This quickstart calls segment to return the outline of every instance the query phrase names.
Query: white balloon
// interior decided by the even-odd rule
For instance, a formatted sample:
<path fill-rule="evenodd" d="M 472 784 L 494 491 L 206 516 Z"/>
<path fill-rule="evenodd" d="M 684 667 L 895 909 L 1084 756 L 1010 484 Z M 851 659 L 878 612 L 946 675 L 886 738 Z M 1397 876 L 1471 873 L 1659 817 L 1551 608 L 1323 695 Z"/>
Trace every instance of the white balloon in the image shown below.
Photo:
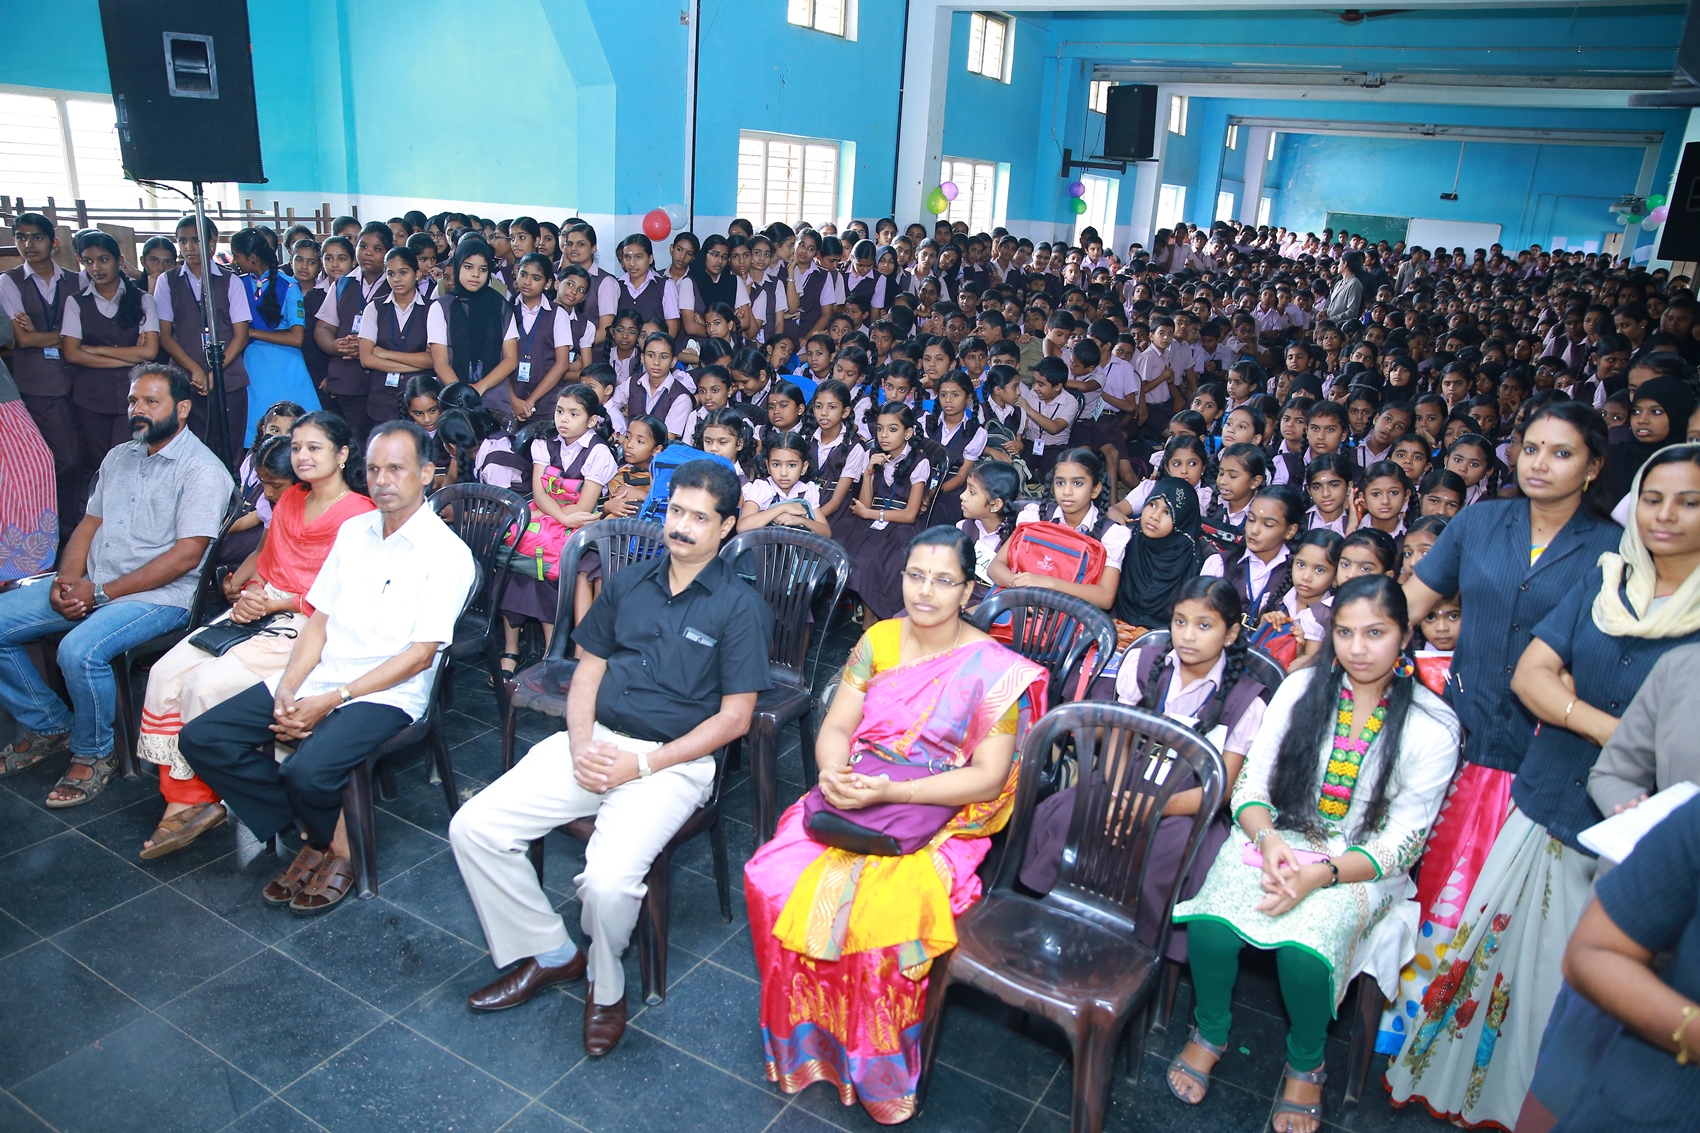
<path fill-rule="evenodd" d="M 663 206 L 663 210 L 667 215 L 672 226 L 675 231 L 683 231 L 686 227 L 687 215 L 683 204 L 679 202 L 673 202 Z"/>
<path fill-rule="evenodd" d="M 1658 222 L 1650 216 L 1641 222 L 1640 227 L 1647 232 L 1656 231 L 1660 226 Z"/>

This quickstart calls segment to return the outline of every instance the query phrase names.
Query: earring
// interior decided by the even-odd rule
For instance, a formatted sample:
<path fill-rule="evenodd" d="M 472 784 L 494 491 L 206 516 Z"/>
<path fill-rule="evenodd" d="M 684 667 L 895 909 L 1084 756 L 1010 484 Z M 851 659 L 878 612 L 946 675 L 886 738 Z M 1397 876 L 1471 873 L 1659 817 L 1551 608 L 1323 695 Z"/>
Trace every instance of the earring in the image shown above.
<path fill-rule="evenodd" d="M 1411 659 L 1402 655 L 1394 670 L 1396 675 L 1401 678 L 1408 678 L 1414 674 L 1416 670 L 1414 663 Z"/>

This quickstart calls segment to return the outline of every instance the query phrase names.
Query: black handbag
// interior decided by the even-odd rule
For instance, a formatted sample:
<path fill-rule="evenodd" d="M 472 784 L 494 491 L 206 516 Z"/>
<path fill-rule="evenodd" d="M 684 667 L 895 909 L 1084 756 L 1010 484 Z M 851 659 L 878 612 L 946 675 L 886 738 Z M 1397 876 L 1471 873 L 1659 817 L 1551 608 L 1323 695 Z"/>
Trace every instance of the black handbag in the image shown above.
<path fill-rule="evenodd" d="M 228 619 L 212 623 L 187 637 L 191 645 L 215 657 L 221 657 L 242 642 L 274 629 L 289 619 L 291 615 L 279 612 L 245 624 L 238 624 Z M 294 632 L 290 629 L 287 636 L 294 636 Z"/>

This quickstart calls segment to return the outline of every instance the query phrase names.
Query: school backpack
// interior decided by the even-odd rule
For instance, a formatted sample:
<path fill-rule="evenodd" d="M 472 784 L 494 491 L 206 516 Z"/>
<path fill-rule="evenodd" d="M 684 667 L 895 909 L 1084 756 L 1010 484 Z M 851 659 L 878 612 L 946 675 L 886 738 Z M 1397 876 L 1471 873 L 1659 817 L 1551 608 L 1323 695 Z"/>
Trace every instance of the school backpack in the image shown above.
<path fill-rule="evenodd" d="M 1064 581 L 1089 585 L 1099 582 L 1107 562 L 1107 552 L 1102 542 L 1093 536 L 1062 524 L 1051 522 L 1025 522 L 1017 525 L 1009 540 L 1007 561 L 1011 571 L 1041 574 Z"/>
<path fill-rule="evenodd" d="M 664 519 L 670 495 L 671 475 L 681 465 L 692 460 L 705 459 L 717 462 L 735 471 L 734 465 L 723 457 L 706 453 L 683 443 L 676 442 L 667 446 L 652 457 L 650 468 L 651 482 L 648 495 L 635 517 L 646 521 L 659 522 Z"/>

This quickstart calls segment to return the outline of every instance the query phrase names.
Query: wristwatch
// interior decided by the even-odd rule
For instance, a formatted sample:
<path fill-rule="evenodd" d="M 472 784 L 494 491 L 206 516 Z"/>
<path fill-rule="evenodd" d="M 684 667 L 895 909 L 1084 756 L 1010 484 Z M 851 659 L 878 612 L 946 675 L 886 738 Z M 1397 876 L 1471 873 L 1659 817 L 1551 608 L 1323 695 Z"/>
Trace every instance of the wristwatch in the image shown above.
<path fill-rule="evenodd" d="M 347 686 L 345 685 L 340 687 L 336 690 L 340 698 L 340 704 L 348 704 L 353 698 L 351 693 Z"/>
<path fill-rule="evenodd" d="M 653 772 L 648 760 L 648 753 L 639 753 L 637 756 L 637 764 L 640 778 L 647 778 L 651 776 Z"/>
<path fill-rule="evenodd" d="M 104 590 L 104 585 L 97 583 L 94 588 L 94 607 L 98 608 L 103 606 L 111 600 Z"/>

